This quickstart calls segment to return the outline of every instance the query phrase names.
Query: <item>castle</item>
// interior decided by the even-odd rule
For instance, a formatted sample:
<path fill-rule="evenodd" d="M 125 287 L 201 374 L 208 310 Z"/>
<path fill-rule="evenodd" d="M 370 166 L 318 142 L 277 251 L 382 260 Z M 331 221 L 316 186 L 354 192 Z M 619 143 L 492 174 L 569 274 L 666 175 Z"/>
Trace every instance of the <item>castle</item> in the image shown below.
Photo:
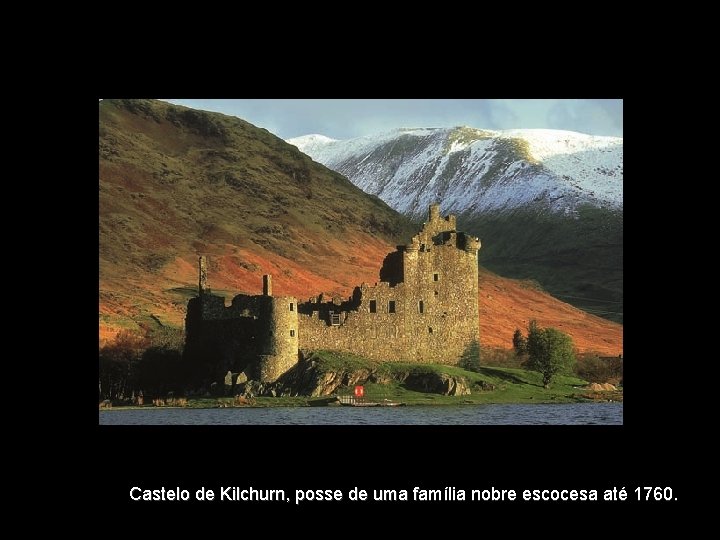
<path fill-rule="evenodd" d="M 326 301 L 324 294 L 300 304 L 293 296 L 272 296 L 272 276 L 263 275 L 263 295 L 236 295 L 227 307 L 222 296 L 213 295 L 208 288 L 205 258 L 200 256 L 199 295 L 189 301 L 186 319 L 186 354 L 203 363 L 215 381 L 228 372 L 245 372 L 248 377 L 263 382 L 273 382 L 298 363 L 300 351 L 327 350 L 353 353 L 374 360 L 455 364 L 473 343 L 479 342 L 478 282 L 478 261 L 479 239 L 456 230 L 456 216 L 441 217 L 439 204 L 431 204 L 429 210 L 428 220 L 407 245 L 400 246 L 386 257 L 380 272 L 381 281 L 373 286 L 364 283 L 355 289 L 350 299 Z"/>

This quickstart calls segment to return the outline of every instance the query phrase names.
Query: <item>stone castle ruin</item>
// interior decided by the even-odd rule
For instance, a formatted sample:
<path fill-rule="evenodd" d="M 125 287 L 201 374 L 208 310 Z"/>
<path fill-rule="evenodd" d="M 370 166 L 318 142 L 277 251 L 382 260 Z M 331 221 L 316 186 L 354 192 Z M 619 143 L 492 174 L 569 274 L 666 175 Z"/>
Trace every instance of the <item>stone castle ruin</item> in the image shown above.
<path fill-rule="evenodd" d="M 479 341 L 478 280 L 478 261 L 479 239 L 456 230 L 456 216 L 441 217 L 438 203 L 429 207 L 428 220 L 408 244 L 387 255 L 380 271 L 380 282 L 373 285 L 363 284 L 355 288 L 351 298 L 327 300 L 322 294 L 301 304 L 293 296 L 272 296 L 272 275 L 263 275 L 263 295 L 237 295 L 227 307 L 223 296 L 213 295 L 208 288 L 205 258 L 200 256 L 199 295 L 189 301 L 186 319 L 186 343 L 185 354 L 203 364 L 217 381 L 227 372 L 245 372 L 248 377 L 263 382 L 273 382 L 298 363 L 301 351 L 327 350 L 352 353 L 374 360 L 456 364 L 472 344 Z"/>

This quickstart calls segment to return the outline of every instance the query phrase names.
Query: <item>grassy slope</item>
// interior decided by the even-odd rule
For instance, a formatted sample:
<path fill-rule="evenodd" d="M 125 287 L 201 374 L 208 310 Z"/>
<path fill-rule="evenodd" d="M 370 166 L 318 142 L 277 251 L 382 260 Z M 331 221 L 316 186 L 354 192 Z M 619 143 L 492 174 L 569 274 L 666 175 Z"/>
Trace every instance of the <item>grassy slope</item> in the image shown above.
<path fill-rule="evenodd" d="M 410 405 L 440 405 L 492 403 L 552 403 L 584 401 L 582 388 L 587 382 L 574 376 L 559 375 L 548 390 L 543 387 L 541 374 L 521 369 L 484 366 L 477 373 L 465 370 L 459 367 L 435 364 L 390 363 L 375 363 L 357 356 L 321 351 L 313 354 L 313 359 L 320 364 L 321 370 L 350 371 L 368 368 L 387 373 L 404 372 L 415 370 L 432 371 L 466 378 L 471 385 L 483 382 L 494 386 L 495 390 L 482 390 L 473 386 L 471 395 L 459 396 L 446 396 L 409 390 L 402 383 L 392 382 L 384 384 L 370 383 L 365 385 L 365 395 L 370 400 L 378 400 L 387 399 L 404 402 Z"/>
<path fill-rule="evenodd" d="M 366 398 L 371 401 L 380 401 L 384 399 L 404 403 L 408 405 L 440 405 L 445 406 L 475 404 L 510 403 L 559 403 L 584 402 L 593 399 L 611 399 L 615 401 L 623 401 L 622 391 L 604 393 L 600 396 L 586 391 L 582 388 L 587 382 L 572 376 L 557 376 L 550 389 L 543 388 L 540 374 L 520 369 L 496 367 L 483 367 L 479 373 L 470 372 L 457 367 L 440 365 L 422 365 L 423 369 L 431 369 L 450 374 L 462 376 L 473 384 L 482 381 L 494 385 L 495 389 L 487 391 L 473 388 L 471 395 L 455 396 L 447 396 L 410 390 L 395 382 L 385 384 L 369 383 L 364 385 Z M 285 407 L 306 406 L 311 398 L 300 396 L 296 397 L 258 397 L 253 399 L 253 407 Z M 221 403 L 232 406 L 234 398 L 197 398 L 188 400 L 188 408 L 216 408 Z M 389 369 L 408 369 L 411 365 L 393 365 Z M 116 407 L 114 409 L 139 408 L 135 407 Z M 352 389 L 345 389 L 344 393 L 350 394 Z M 142 407 L 154 408 L 150 403 Z"/>
<path fill-rule="evenodd" d="M 387 399 L 413 405 L 450 405 L 496 403 L 561 403 L 586 401 L 584 390 L 580 388 L 587 382 L 572 376 L 558 376 L 550 389 L 543 388 L 541 374 L 518 369 L 494 367 L 485 367 L 478 373 L 469 372 L 456 368 L 458 372 L 472 382 L 484 381 L 495 386 L 495 390 L 485 391 L 473 391 L 472 395 L 458 396 L 446 396 L 409 390 L 396 383 L 382 385 L 378 384 L 365 384 L 365 393 L 368 399 L 373 400 Z M 444 366 L 446 372 L 449 366 Z"/>
<path fill-rule="evenodd" d="M 262 273 L 274 274 L 274 294 L 291 294 L 304 298 L 322 292 L 349 295 L 353 287 L 362 282 L 375 283 L 384 256 L 416 230 L 378 199 L 363 193 L 340 175 L 320 165 L 270 133 L 234 117 L 198 111 L 147 100 L 120 101 L 106 100 L 100 103 L 100 338 L 110 338 L 119 328 L 137 328 L 140 323 L 182 326 L 187 300 L 196 293 L 198 254 L 210 256 L 209 283 L 214 292 L 230 297 L 240 292 L 260 294 Z M 622 328 L 575 309 L 523 283 L 481 271 L 480 292 L 482 345 L 509 348 L 515 327 L 525 328 L 532 317 L 544 325 L 557 326 L 571 334 L 579 347 L 617 355 L 622 349 Z"/>

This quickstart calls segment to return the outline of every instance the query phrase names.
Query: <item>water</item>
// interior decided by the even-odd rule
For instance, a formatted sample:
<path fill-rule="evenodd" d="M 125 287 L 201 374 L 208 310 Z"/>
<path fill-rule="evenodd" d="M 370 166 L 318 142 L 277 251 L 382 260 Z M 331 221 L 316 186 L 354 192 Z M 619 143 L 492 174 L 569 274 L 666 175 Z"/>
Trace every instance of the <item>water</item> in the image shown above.
<path fill-rule="evenodd" d="M 621 425 L 623 421 L 623 403 L 575 403 L 571 404 L 504 404 L 424 407 L 423 406 L 362 408 L 345 407 L 247 408 L 106 410 L 99 411 L 100 424 L 105 425 L 392 425 L 615 425 Z"/>

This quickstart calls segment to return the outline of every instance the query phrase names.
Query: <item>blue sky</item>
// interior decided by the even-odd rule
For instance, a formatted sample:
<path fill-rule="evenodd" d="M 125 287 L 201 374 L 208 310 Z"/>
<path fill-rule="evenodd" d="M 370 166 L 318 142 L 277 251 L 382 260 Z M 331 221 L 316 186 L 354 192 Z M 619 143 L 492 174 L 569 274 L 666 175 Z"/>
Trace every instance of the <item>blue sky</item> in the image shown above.
<path fill-rule="evenodd" d="M 316 133 L 339 139 L 353 138 L 399 127 L 441 127 L 462 125 L 487 129 L 542 128 L 571 130 L 593 135 L 623 136 L 623 100 L 613 99 L 544 99 L 540 100 L 526 99 L 505 100 L 431 99 L 395 100 L 385 99 L 262 99 L 242 100 L 220 99 L 166 99 L 175 104 L 237 116 L 257 126 L 262 127 L 282 138 L 289 138 L 307 134 Z"/>

